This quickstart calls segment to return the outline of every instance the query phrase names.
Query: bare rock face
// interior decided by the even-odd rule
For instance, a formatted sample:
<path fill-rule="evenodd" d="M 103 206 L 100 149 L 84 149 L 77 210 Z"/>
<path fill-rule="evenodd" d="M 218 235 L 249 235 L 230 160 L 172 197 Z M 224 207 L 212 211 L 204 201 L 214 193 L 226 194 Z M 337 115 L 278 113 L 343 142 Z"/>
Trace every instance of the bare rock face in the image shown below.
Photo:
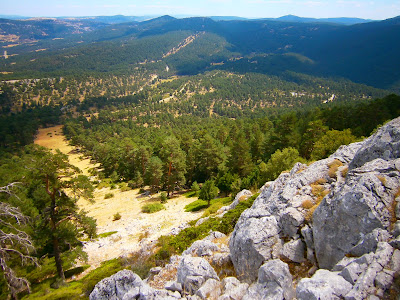
<path fill-rule="evenodd" d="M 294 290 L 292 284 L 292 276 L 290 273 L 288 265 L 277 258 L 276 260 L 271 260 L 266 263 L 259 269 L 258 274 L 258 278 L 257 283 L 252 284 L 244 296 L 242 300 L 257 299 L 282 299 L 290 300 L 294 298 Z"/>
<path fill-rule="evenodd" d="M 243 212 L 236 225 L 230 240 L 230 249 L 232 261 L 239 279 L 249 283 L 254 282 L 257 278 L 257 269 L 266 261 L 278 258 L 283 254 L 292 261 L 297 262 L 303 261 L 305 248 L 304 241 L 307 245 L 307 256 L 313 256 L 313 249 L 312 230 L 308 226 L 307 240 L 301 230 L 306 226 L 304 201 L 315 201 L 316 197 L 312 190 L 312 185 L 320 181 L 324 182 L 329 190 L 335 188 L 337 180 L 329 175 L 329 165 L 337 159 L 344 163 L 348 163 L 362 144 L 356 143 L 341 148 L 329 158 L 314 163 L 309 166 L 297 163 L 289 173 L 283 173 L 273 182 L 263 189 L 251 207 Z M 289 237 L 296 242 L 283 246 L 285 241 Z"/>
<path fill-rule="evenodd" d="M 364 141 L 363 147 L 357 152 L 350 164 L 350 169 L 358 168 L 362 166 L 366 163 L 374 160 L 380 158 L 387 161 L 395 159 L 400 157 L 400 118 L 396 118 L 388 123 L 382 127 L 373 135 Z"/>
<path fill-rule="evenodd" d="M 118 299 L 122 299 L 127 292 L 135 288 L 140 288 L 143 284 L 141 278 L 136 274 L 129 270 L 122 270 L 115 274 L 110 277 L 104 279 L 97 283 L 89 297 L 90 300 L 97 300 Z"/>
<path fill-rule="evenodd" d="M 282 246 L 279 236 L 279 227 L 275 218 L 271 216 L 270 217 L 252 218 L 240 218 L 238 223 L 236 225 L 235 230 L 230 240 L 230 248 L 232 261 L 239 279 L 247 282 L 251 282 L 257 280 L 257 271 L 264 261 L 277 258 L 280 253 Z"/>
<path fill-rule="evenodd" d="M 352 251 L 356 254 L 362 255 L 362 244 L 364 239 L 364 248 L 369 244 L 373 244 L 374 236 L 370 233 L 379 228 L 389 231 L 393 214 L 393 201 L 400 185 L 400 117 L 385 125 L 366 141 L 358 151 L 350 164 L 349 171 L 345 183 L 339 187 L 332 193 L 326 197 L 313 214 L 313 234 L 317 260 L 321 268 L 331 269 L 346 254 Z M 377 236 L 375 244 L 381 240 Z"/>
<path fill-rule="evenodd" d="M 190 291 L 193 293 L 205 283 L 210 278 L 214 279 L 219 280 L 219 279 L 215 271 L 209 263 L 204 259 L 199 257 L 183 256 L 177 270 L 177 282 L 182 284 L 185 289 Z"/>
<path fill-rule="evenodd" d="M 341 299 L 352 289 L 352 285 L 343 278 L 336 273 L 328 271 L 329 270 L 319 269 L 312 278 L 306 278 L 301 280 L 297 286 L 296 291 L 296 298 L 299 300 L 305 300 L 334 299 Z"/>

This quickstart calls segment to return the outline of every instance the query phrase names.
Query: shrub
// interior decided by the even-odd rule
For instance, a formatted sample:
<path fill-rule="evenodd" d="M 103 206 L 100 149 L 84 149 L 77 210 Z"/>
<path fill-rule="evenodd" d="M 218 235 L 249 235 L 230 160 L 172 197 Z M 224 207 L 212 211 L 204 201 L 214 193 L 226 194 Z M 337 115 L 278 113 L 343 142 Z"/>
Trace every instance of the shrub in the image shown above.
<path fill-rule="evenodd" d="M 314 205 L 314 204 L 311 200 L 307 199 L 308 200 L 304 200 L 302 203 L 302 207 L 305 209 L 311 209 Z"/>
<path fill-rule="evenodd" d="M 334 130 L 329 130 L 315 143 L 314 148 L 311 154 L 311 160 L 319 160 L 328 156 L 333 153 L 342 145 L 347 145 L 357 140 L 355 136 L 352 134 L 350 129 L 346 129 L 342 131 Z"/>
<path fill-rule="evenodd" d="M 207 201 L 201 200 L 197 200 L 185 206 L 185 211 L 188 212 L 193 212 L 198 211 L 202 209 L 207 207 L 208 205 Z"/>
<path fill-rule="evenodd" d="M 271 157 L 266 164 L 260 165 L 261 178 L 263 182 L 267 181 L 274 180 L 284 171 L 292 168 L 296 162 L 300 162 L 304 163 L 306 161 L 302 158 L 301 158 L 297 149 L 289 147 L 290 148 L 285 148 L 281 151 L 282 150 L 277 150 Z"/>
<path fill-rule="evenodd" d="M 145 213 L 154 213 L 159 211 L 165 209 L 164 205 L 160 203 L 150 203 L 152 204 L 147 204 L 142 207 L 142 212 Z"/>
<path fill-rule="evenodd" d="M 202 217 L 206 217 L 212 214 L 215 214 L 224 204 L 221 202 L 215 202 L 209 206 L 204 212 Z"/>
<path fill-rule="evenodd" d="M 198 226 L 194 226 L 195 221 L 190 223 L 191 227 L 185 229 L 175 236 L 161 236 L 158 240 L 158 244 L 159 249 L 155 255 L 157 261 L 167 261 L 171 255 L 179 254 L 190 246 L 195 241 L 203 238 L 208 235 L 210 230 L 219 231 L 228 234 L 232 232 L 242 212 L 251 206 L 259 194 L 255 194 L 247 200 L 240 203 L 236 206 L 236 208 L 228 212 L 221 218 L 210 218 Z M 227 198 L 214 199 L 213 201 L 219 200 L 219 203 L 225 204 L 231 200 L 228 196 Z M 195 202 L 188 205 L 195 203 Z"/>
<path fill-rule="evenodd" d="M 117 212 L 117 213 L 113 215 L 113 221 L 116 221 L 121 219 L 121 216 L 119 212 Z"/>
<path fill-rule="evenodd" d="M 168 198 L 167 197 L 167 193 L 165 192 L 161 192 L 160 199 L 161 203 L 166 203 Z"/>
<path fill-rule="evenodd" d="M 114 197 L 114 194 L 112 193 L 106 193 L 104 197 L 104 199 L 109 199 Z"/>
<path fill-rule="evenodd" d="M 212 180 L 207 180 L 203 185 L 199 193 L 199 199 L 206 200 L 209 206 L 212 199 L 216 198 L 218 196 L 219 190 L 215 185 L 214 181 Z"/>
<path fill-rule="evenodd" d="M 199 192 L 200 188 L 197 182 L 198 181 L 194 181 L 191 187 L 191 190 L 197 194 Z"/>
<path fill-rule="evenodd" d="M 337 178 L 337 172 L 339 167 L 342 166 L 343 166 L 343 164 L 340 160 L 336 159 L 334 161 L 329 164 L 328 165 L 329 168 L 328 173 L 329 177 L 333 178 Z"/>
<path fill-rule="evenodd" d="M 348 166 L 347 166 L 343 168 L 341 172 L 342 177 L 346 178 L 348 173 Z"/>
<path fill-rule="evenodd" d="M 112 235 L 118 232 L 119 231 L 113 231 L 109 232 L 106 232 L 98 235 L 98 238 L 104 238 Z"/>

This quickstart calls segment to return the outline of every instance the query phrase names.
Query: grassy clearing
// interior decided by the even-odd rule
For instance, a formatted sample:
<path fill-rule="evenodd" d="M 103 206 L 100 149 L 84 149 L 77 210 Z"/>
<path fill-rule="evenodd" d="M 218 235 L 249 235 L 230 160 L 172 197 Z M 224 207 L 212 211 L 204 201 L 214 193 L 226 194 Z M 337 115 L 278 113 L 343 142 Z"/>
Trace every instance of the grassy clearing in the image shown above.
<path fill-rule="evenodd" d="M 204 200 L 197 200 L 185 206 L 185 211 L 188 212 L 195 212 L 205 208 L 210 208 L 210 214 L 212 210 L 215 210 L 214 213 L 221 207 L 228 204 L 232 202 L 232 198 L 228 197 L 224 197 L 226 198 L 217 198 L 210 201 L 210 207 L 208 207 L 208 202 Z M 219 206 L 216 210 L 214 209 L 218 206 Z M 212 205 L 214 207 L 211 209 Z"/>
<path fill-rule="evenodd" d="M 32 283 L 32 292 L 30 295 L 26 295 L 21 299 L 38 299 L 43 300 L 66 299 L 87 299 L 96 284 L 103 279 L 110 276 L 123 269 L 124 267 L 121 259 L 115 259 L 101 263 L 100 267 L 94 270 L 82 278 L 81 280 L 69 282 L 64 286 L 57 289 L 52 288 L 52 284 L 56 281 L 55 277 L 46 278 L 38 283 Z M 78 271 L 82 271 L 89 266 L 84 266 L 65 272 L 67 276 L 68 273 L 75 275 Z"/>

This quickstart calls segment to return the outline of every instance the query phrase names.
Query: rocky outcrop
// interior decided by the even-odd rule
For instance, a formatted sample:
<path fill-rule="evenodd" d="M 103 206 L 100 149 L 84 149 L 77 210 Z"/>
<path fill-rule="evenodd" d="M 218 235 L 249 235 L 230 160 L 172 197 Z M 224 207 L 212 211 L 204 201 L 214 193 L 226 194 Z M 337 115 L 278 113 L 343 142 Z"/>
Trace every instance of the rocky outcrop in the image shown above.
<path fill-rule="evenodd" d="M 171 257 L 171 261 L 152 278 L 144 281 L 130 271 L 122 271 L 98 283 L 90 296 L 90 300 L 101 299 L 211 299 L 227 300 L 254 299 L 336 299 L 356 300 L 384 298 L 393 284 L 394 280 L 400 276 L 400 117 L 388 123 L 365 141 L 341 147 L 328 158 L 308 165 L 297 163 L 290 172 L 282 173 L 276 180 L 265 185 L 251 207 L 242 213 L 231 236 L 227 237 L 220 232 L 211 232 L 209 236 L 200 241 L 196 241 L 180 256 Z M 236 196 L 236 205 L 240 200 L 251 195 L 249 191 L 243 191 Z M 170 278 L 161 284 L 162 276 Z M 231 207 L 225 207 L 220 213 L 228 211 Z M 303 273 L 296 272 L 307 267 Z M 229 249 L 225 244 L 229 238 Z M 233 263 L 234 270 L 229 273 Z"/>
<path fill-rule="evenodd" d="M 400 120 L 396 119 L 384 126 L 364 143 L 351 161 L 345 183 L 337 187 L 334 192 L 327 196 L 316 210 L 313 216 L 313 234 L 317 260 L 321 268 L 331 268 L 347 253 L 361 254 L 354 247 L 360 243 L 367 244 L 373 237 L 369 236 L 377 227 L 389 231 L 391 224 L 395 218 L 394 204 L 394 198 L 400 187 Z"/>

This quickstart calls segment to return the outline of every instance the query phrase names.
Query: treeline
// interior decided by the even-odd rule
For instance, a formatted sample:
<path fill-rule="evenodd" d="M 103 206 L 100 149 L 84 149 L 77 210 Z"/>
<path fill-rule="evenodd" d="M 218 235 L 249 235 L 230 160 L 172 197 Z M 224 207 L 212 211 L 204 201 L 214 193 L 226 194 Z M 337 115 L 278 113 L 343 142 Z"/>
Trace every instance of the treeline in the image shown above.
<path fill-rule="evenodd" d="M 60 124 L 63 113 L 59 106 L 48 106 L 38 107 L 24 109 L 20 112 L 5 114 L 0 115 L 0 157 L 2 152 L 12 152 L 26 145 L 33 143 L 37 131 L 39 127 L 46 127 L 53 125 Z"/>
<path fill-rule="evenodd" d="M 205 118 L 188 115 L 160 118 L 157 126 L 137 123 L 134 117 L 121 119 L 111 112 L 105 109 L 88 121 L 86 118 L 71 119 L 66 122 L 64 131 L 74 144 L 83 147 L 86 153 L 102 164 L 104 176 L 110 176 L 116 180 L 126 180 L 134 187 L 149 185 L 156 189 L 165 189 L 171 192 L 175 189 L 196 182 L 204 182 L 209 179 L 214 179 L 220 190 L 227 193 L 243 188 L 259 188 L 265 181 L 274 179 L 280 172 L 291 167 L 295 161 L 317 160 L 330 154 L 343 144 L 347 144 L 371 133 L 378 125 L 399 115 L 400 111 L 400 96 L 391 95 L 384 98 L 353 104 L 349 103 L 318 108 L 300 109 L 293 111 L 277 111 L 261 118 L 242 118 L 235 120 L 225 118 L 209 117 Z"/>

